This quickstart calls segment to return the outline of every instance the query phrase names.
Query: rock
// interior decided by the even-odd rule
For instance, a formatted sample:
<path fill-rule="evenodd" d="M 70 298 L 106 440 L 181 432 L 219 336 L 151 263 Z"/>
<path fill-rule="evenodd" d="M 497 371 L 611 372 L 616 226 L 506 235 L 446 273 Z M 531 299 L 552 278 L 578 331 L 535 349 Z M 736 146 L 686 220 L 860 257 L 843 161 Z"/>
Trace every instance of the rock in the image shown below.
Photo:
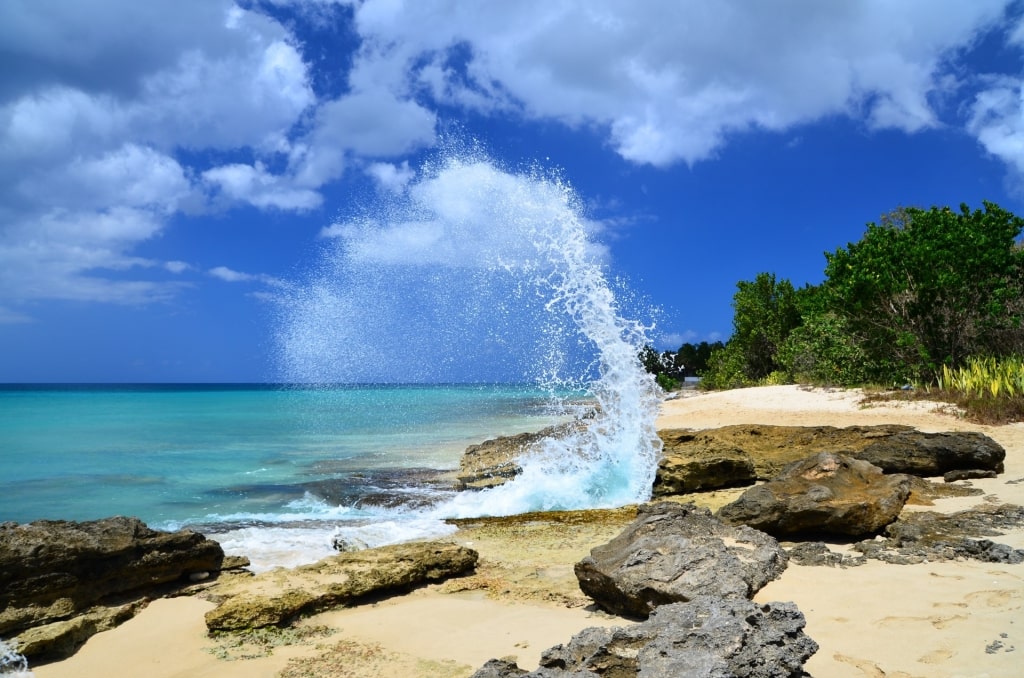
<path fill-rule="evenodd" d="M 247 581 L 241 591 L 231 594 L 204 617 L 209 631 L 231 631 L 286 624 L 298 616 L 356 603 L 369 597 L 404 592 L 423 584 L 438 581 L 470 571 L 475 567 L 479 555 L 471 549 L 444 542 L 416 542 L 382 547 L 335 555 L 314 563 L 289 570 L 279 569 L 257 575 Z"/>
<path fill-rule="evenodd" d="M 803 566 L 814 566 L 845 567 L 862 565 L 867 559 L 863 556 L 851 556 L 831 551 L 824 542 L 803 542 L 786 549 L 790 562 Z"/>
<path fill-rule="evenodd" d="M 598 675 L 619 678 L 638 676 L 649 678 L 774 678 L 804 676 L 803 665 L 819 648 L 803 631 L 806 619 L 793 603 L 756 604 L 747 600 L 700 596 L 691 601 L 660 606 L 645 622 L 628 627 L 584 629 L 567 644 L 554 647 L 543 653 L 539 668 L 532 672 L 523 672 L 510 662 L 490 662 L 472 678 L 512 678 L 518 676 L 542 678 L 580 678 Z"/>
<path fill-rule="evenodd" d="M 144 598 L 123 605 L 111 606 L 95 606 L 84 613 L 69 619 L 37 626 L 24 631 L 15 638 L 20 652 L 35 662 L 43 662 L 62 659 L 74 654 L 81 645 L 93 635 L 116 627 L 133 617 L 150 602 Z"/>
<path fill-rule="evenodd" d="M 606 610 L 621 615 L 644 618 L 657 606 L 708 595 L 730 598 L 748 598 L 783 571 L 786 565 L 786 554 L 772 537 L 746 527 L 730 527 L 711 516 L 709 510 L 692 505 L 664 502 L 640 507 L 637 519 L 609 543 L 593 548 L 590 555 L 576 564 L 575 571 L 581 590 Z"/>
<path fill-rule="evenodd" d="M 353 552 L 369 548 L 368 544 L 358 538 L 352 537 L 345 537 L 339 534 L 335 534 L 332 539 L 332 547 L 335 551 L 342 552 Z"/>
<path fill-rule="evenodd" d="M 1024 523 L 1024 507 L 1010 504 L 986 506 L 949 514 L 921 511 L 909 512 L 887 527 L 885 538 L 859 542 L 852 547 L 869 558 L 896 564 L 911 564 L 929 561 L 964 559 L 1015 564 L 1024 562 L 1024 549 L 1017 549 L 979 537 L 999 536 L 1007 529 L 1019 529 Z"/>
<path fill-rule="evenodd" d="M 927 477 L 938 476 L 956 469 L 981 469 L 1002 472 L 1005 450 L 988 436 L 974 432 L 924 433 L 905 426 L 890 425 L 849 427 L 845 428 L 751 425 L 737 425 L 705 430 L 666 429 L 658 432 L 665 445 L 653 489 L 654 497 L 743 485 L 775 477 L 786 465 L 823 451 L 843 454 L 872 463 L 887 473 L 907 473 Z"/>
<path fill-rule="evenodd" d="M 963 480 L 993 478 L 996 478 L 998 474 L 995 470 L 973 469 L 960 469 L 946 472 L 943 476 L 943 480 L 947 483 Z"/>
<path fill-rule="evenodd" d="M 174 582 L 185 584 L 192 573 L 219 570 L 224 557 L 221 546 L 200 534 L 185 530 L 171 533 L 152 530 L 136 518 L 114 517 L 101 520 L 82 522 L 58 521 L 39 521 L 21 525 L 7 522 L 0 527 L 0 624 L 0 634 L 7 634 L 42 624 L 66 619 L 111 595 L 132 594 L 144 595 L 158 585 Z"/>
<path fill-rule="evenodd" d="M 717 516 L 728 524 L 749 526 L 777 537 L 804 534 L 826 534 L 856 536 L 876 533 L 897 518 L 910 493 L 910 479 L 904 475 L 886 475 L 875 465 L 840 454 L 822 452 L 812 457 L 789 465 L 773 480 L 745 491 L 737 500 L 719 509 Z"/>
<path fill-rule="evenodd" d="M 467 448 L 460 460 L 460 469 L 456 476 L 459 489 L 483 489 L 500 485 L 522 473 L 519 459 L 533 450 L 544 440 L 550 438 L 564 438 L 583 429 L 587 424 L 586 419 L 578 419 L 570 422 L 547 427 L 537 432 L 498 437 Z"/>

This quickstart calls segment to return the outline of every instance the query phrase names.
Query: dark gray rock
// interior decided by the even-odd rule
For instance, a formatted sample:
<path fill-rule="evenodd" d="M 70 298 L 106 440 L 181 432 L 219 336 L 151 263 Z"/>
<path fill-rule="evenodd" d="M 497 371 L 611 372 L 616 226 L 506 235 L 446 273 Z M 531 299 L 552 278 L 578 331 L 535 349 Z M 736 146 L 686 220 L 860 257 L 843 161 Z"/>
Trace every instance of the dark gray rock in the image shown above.
<path fill-rule="evenodd" d="M 857 536 L 876 533 L 897 518 L 910 494 L 910 478 L 904 475 L 886 475 L 878 468 L 868 463 L 844 455 L 822 452 L 812 457 L 789 465 L 773 480 L 745 491 L 737 500 L 719 509 L 717 516 L 724 522 L 734 525 L 746 525 L 778 537 L 805 534 L 824 534 Z"/>
<path fill-rule="evenodd" d="M 664 502 L 640 507 L 636 520 L 610 542 L 591 550 L 591 555 L 576 564 L 575 571 L 581 590 L 606 610 L 617 614 L 644 618 L 657 606 L 710 595 L 726 598 L 749 598 L 767 583 L 781 574 L 786 565 L 785 553 L 774 539 L 763 533 L 743 526 L 731 527 L 714 518 L 708 510 L 694 505 Z"/>
<path fill-rule="evenodd" d="M 997 472 L 993 470 L 973 469 L 959 469 L 943 473 L 943 480 L 948 483 L 963 480 L 993 478 L 998 476 Z"/>
<path fill-rule="evenodd" d="M 819 648 L 803 631 L 805 619 L 793 603 L 756 604 L 748 600 L 699 597 L 687 602 L 660 606 L 645 622 L 629 627 L 584 629 L 567 644 L 554 647 L 543 653 L 538 670 L 527 673 L 516 673 L 518 667 L 508 662 L 490 662 L 472 678 L 512 678 L 518 676 L 534 678 L 592 678 L 596 675 L 619 678 L 642 676 L 646 678 L 784 678 L 804 676 L 803 665 Z"/>
<path fill-rule="evenodd" d="M 803 566 L 849 567 L 862 565 L 867 559 L 863 556 L 855 557 L 831 551 L 824 542 L 802 542 L 786 549 L 791 563 Z"/>
<path fill-rule="evenodd" d="M 737 425 L 705 430 L 668 429 L 659 431 L 664 447 L 653 489 L 653 497 L 660 497 L 696 491 L 739 486 L 773 478 L 788 464 L 824 451 L 842 454 L 869 462 L 887 473 L 907 473 L 924 477 L 940 476 L 949 471 L 974 468 L 1002 473 L 1006 450 L 986 435 L 972 432 L 924 433 L 905 426 L 890 425 L 837 428 L 825 426 L 814 427 L 753 425 Z"/>

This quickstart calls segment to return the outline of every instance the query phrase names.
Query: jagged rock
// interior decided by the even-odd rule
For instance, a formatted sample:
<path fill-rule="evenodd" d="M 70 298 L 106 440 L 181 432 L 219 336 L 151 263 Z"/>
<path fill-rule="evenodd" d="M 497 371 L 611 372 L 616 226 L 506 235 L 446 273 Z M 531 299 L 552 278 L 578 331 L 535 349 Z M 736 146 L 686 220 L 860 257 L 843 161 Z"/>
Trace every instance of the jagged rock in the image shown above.
<path fill-rule="evenodd" d="M 823 451 L 843 454 L 869 462 L 887 473 L 906 473 L 926 477 L 939 476 L 949 471 L 961 469 L 978 469 L 1002 472 L 1005 450 L 988 436 L 973 432 L 925 433 L 906 426 L 888 425 L 838 428 L 825 426 L 814 427 L 752 425 L 737 425 L 705 430 L 666 429 L 658 432 L 665 445 L 653 489 L 653 497 L 660 497 L 696 491 L 738 486 L 775 477 L 786 465 Z"/>
<path fill-rule="evenodd" d="M 1004 530 L 1018 528 L 1024 524 L 1024 507 L 1010 504 L 986 506 L 949 514 L 921 511 L 906 513 L 897 521 L 887 527 L 885 538 L 859 542 L 852 547 L 867 557 L 895 564 L 911 564 L 928 561 L 952 560 L 961 558 L 1015 564 L 1024 562 L 1024 549 L 1017 549 L 979 537 L 1000 536 Z"/>
<path fill-rule="evenodd" d="M 142 598 L 152 595 L 157 586 L 173 583 L 186 586 L 192 573 L 220 571 L 224 555 L 220 545 L 200 534 L 185 530 L 171 533 L 152 530 L 136 518 L 114 517 L 100 520 L 82 522 L 60 521 L 39 521 L 27 524 L 3 523 L 0 529 L 0 634 L 13 635 L 33 627 L 67 620 L 109 597 Z"/>
<path fill-rule="evenodd" d="M 248 581 L 242 591 L 229 596 L 204 616 L 210 631 L 231 631 L 285 624 L 300 615 L 356 603 L 371 596 L 403 592 L 427 583 L 441 580 L 467 572 L 475 567 L 479 555 L 474 550 L 444 542 L 419 542 L 381 547 L 331 556 L 315 563 L 288 570 L 278 569 L 257 575 Z"/>
<path fill-rule="evenodd" d="M 588 424 L 583 418 L 569 422 L 547 427 L 537 432 L 498 437 L 467 448 L 460 460 L 460 469 L 456 475 L 458 489 L 483 489 L 500 485 L 522 473 L 520 458 L 534 449 L 542 441 L 549 438 L 564 438 L 583 429 Z"/>
<path fill-rule="evenodd" d="M 773 480 L 745 491 L 737 500 L 719 509 L 717 516 L 728 524 L 749 526 L 777 537 L 809 533 L 857 536 L 874 533 L 896 520 L 910 493 L 910 479 L 903 474 L 886 475 L 875 465 L 843 455 L 824 452 L 789 465 Z"/>
<path fill-rule="evenodd" d="M 813 566 L 846 567 L 862 565 L 867 559 L 863 556 L 855 557 L 831 551 L 824 542 L 803 542 L 794 545 L 786 550 L 791 563 L 803 566 Z"/>
<path fill-rule="evenodd" d="M 783 678 L 804 676 L 803 665 L 819 648 L 803 631 L 806 619 L 793 603 L 756 604 L 750 601 L 701 596 L 688 602 L 662 605 L 644 622 L 630 627 L 584 629 L 567 644 L 554 647 L 543 653 L 539 668 L 532 672 L 523 672 L 510 662 L 490 661 L 472 678 L 511 678 L 519 676 L 535 678 L 580 678 L 597 675 L 619 678 L 642 676 L 646 678 Z"/>
<path fill-rule="evenodd" d="M 783 571 L 786 565 L 785 553 L 774 539 L 765 534 L 743 526 L 731 528 L 714 518 L 707 509 L 688 504 L 663 502 L 640 507 L 637 519 L 609 543 L 593 548 L 590 555 L 576 564 L 575 571 L 581 590 L 606 610 L 627 616 L 646 617 L 657 606 L 691 599 L 703 595 L 748 598 Z"/>

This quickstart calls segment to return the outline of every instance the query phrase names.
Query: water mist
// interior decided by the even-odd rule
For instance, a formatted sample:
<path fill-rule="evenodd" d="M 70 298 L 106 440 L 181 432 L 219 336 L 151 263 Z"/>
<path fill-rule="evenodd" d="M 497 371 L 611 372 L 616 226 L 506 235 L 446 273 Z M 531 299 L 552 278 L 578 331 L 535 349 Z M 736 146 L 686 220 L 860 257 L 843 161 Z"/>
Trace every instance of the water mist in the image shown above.
<path fill-rule="evenodd" d="M 525 381 L 550 385 L 553 392 L 566 387 L 584 388 L 597 402 L 597 413 L 585 429 L 569 437 L 544 441 L 522 460 L 523 473 L 514 481 L 490 490 L 460 494 L 435 510 L 437 517 L 503 515 L 538 510 L 616 506 L 648 498 L 661 445 L 654 426 L 658 402 L 658 387 L 639 363 L 638 353 L 647 340 L 645 326 L 623 317 L 603 270 L 607 252 L 590 237 L 595 225 L 584 219 L 576 196 L 565 183 L 542 172 L 508 173 L 477 154 L 450 156 L 424 168 L 403 193 L 378 198 L 373 206 L 324 230 L 331 243 L 314 275 L 288 301 L 279 330 L 283 374 L 288 381 L 344 383 L 390 382 Z"/>

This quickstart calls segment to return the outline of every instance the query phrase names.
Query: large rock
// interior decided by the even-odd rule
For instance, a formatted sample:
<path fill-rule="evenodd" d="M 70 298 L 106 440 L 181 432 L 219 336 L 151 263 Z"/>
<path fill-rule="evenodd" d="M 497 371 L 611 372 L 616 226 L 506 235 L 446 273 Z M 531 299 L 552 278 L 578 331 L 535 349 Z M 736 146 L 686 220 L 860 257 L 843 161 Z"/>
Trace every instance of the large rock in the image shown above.
<path fill-rule="evenodd" d="M 910 493 L 910 478 L 904 474 L 887 475 L 870 463 L 839 454 L 823 452 L 788 466 L 773 480 L 747 490 L 735 501 L 719 509 L 717 516 L 725 522 L 734 525 L 746 525 L 778 537 L 803 534 L 831 534 L 847 536 L 857 536 L 876 533 L 897 518 Z"/>
<path fill-rule="evenodd" d="M 645 618 L 657 606 L 710 595 L 726 598 L 749 598 L 767 583 L 781 574 L 786 565 L 786 555 L 775 540 L 768 535 L 743 526 L 731 527 L 714 518 L 707 509 L 688 504 L 664 502 L 640 507 L 637 519 L 609 543 L 593 548 L 590 555 L 576 564 L 575 569 L 581 590 L 606 610 L 628 616 Z"/>
<path fill-rule="evenodd" d="M 41 521 L 26 524 L 0 523 L 0 624 L 0 634 L 67 618 L 108 596 L 146 591 L 158 585 L 178 581 L 186 584 L 190 574 L 219 570 L 225 557 L 218 543 L 192 531 L 164 532 L 151 529 L 137 518 L 114 517 L 87 522 Z"/>
<path fill-rule="evenodd" d="M 745 485 L 775 477 L 786 465 L 824 451 L 842 454 L 867 461 L 890 473 L 906 473 L 927 477 L 940 476 L 952 470 L 987 470 L 1002 472 L 1005 450 L 988 436 L 974 432 L 927 433 L 898 425 L 858 426 L 844 428 L 753 425 L 736 425 L 706 430 L 670 429 L 659 431 L 664 447 L 653 489 L 653 496 L 658 497 L 697 491 Z"/>
<path fill-rule="evenodd" d="M 472 678 L 512 678 L 518 676 L 537 678 L 579 678 L 598 675 L 619 678 L 642 676 L 646 678 L 794 678 L 804 676 L 803 665 L 819 648 L 803 631 L 806 619 L 793 603 L 756 604 L 748 600 L 702 597 L 690 601 L 661 606 L 643 623 L 621 628 L 588 628 L 576 635 L 568 644 L 556 646 L 544 652 L 538 670 L 526 673 L 508 661 L 491 660 Z"/>
<path fill-rule="evenodd" d="M 115 517 L 89 522 L 39 521 L 26 524 L 0 523 L 0 636 L 15 636 L 27 657 L 58 658 L 71 653 L 92 633 L 109 628 L 131 617 L 150 597 L 162 595 L 171 587 L 189 584 L 189 576 L 221 570 L 225 554 L 218 543 L 192 531 L 167 532 L 152 530 L 137 518 Z"/>
<path fill-rule="evenodd" d="M 263 573 L 245 582 L 240 590 L 228 595 L 217 607 L 206 614 L 205 619 L 210 631 L 232 631 L 286 624 L 296 617 L 358 602 L 369 597 L 404 592 L 421 585 L 465 573 L 475 568 L 479 556 L 474 550 L 444 542 L 417 542 L 363 550 L 331 556 L 315 563 L 288 570 L 278 569 Z"/>

